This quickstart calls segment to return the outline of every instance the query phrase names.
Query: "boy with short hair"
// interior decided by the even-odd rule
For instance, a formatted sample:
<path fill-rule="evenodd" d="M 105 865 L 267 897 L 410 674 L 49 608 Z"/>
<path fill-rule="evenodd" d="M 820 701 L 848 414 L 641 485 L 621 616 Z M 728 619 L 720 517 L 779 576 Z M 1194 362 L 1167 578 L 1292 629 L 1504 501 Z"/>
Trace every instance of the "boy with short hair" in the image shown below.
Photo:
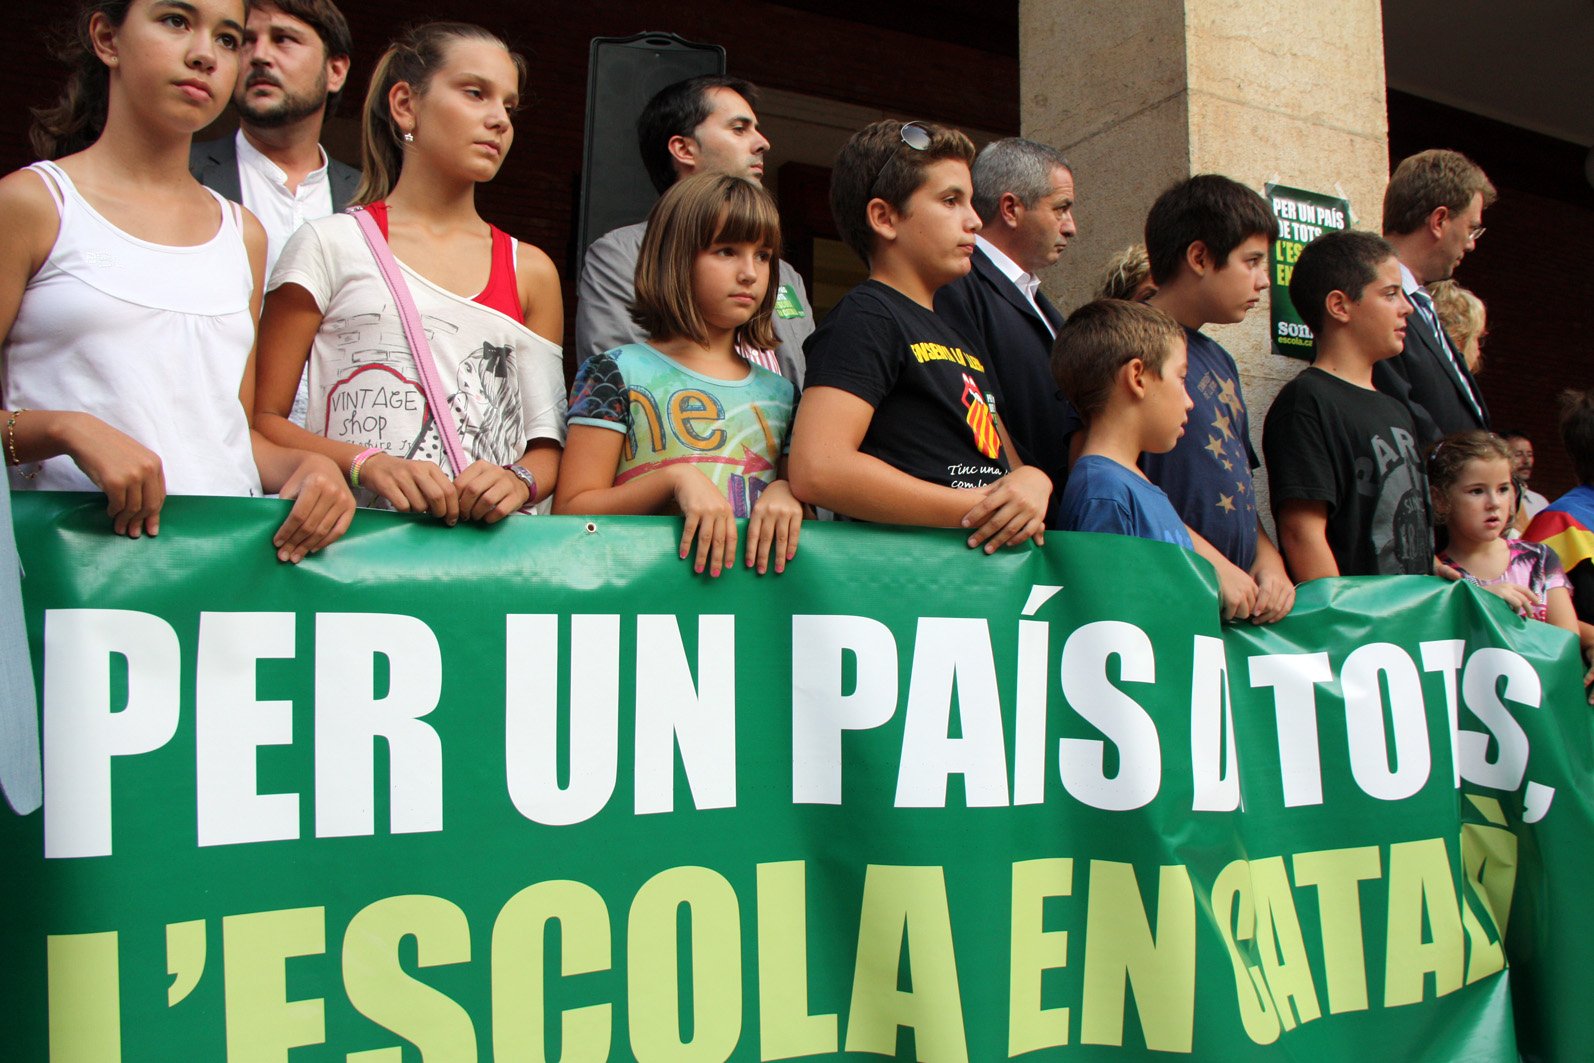
<path fill-rule="evenodd" d="M 974 529 L 967 543 L 987 551 L 1042 537 L 1051 483 L 1044 473 L 1020 464 L 994 413 L 996 385 L 983 356 L 932 311 L 935 291 L 968 272 L 979 220 L 970 203 L 973 146 L 963 133 L 926 123 L 881 121 L 856 133 L 839 154 L 832 172 L 831 204 L 842 239 L 869 264 L 870 278 L 845 295 L 806 344 L 806 386 L 795 419 L 789 465 L 790 483 L 798 499 L 858 520 Z"/>
<path fill-rule="evenodd" d="M 1143 453 L 1167 453 L 1182 435 L 1192 401 L 1186 391 L 1187 347 L 1183 330 L 1167 315 L 1138 303 L 1104 298 L 1079 308 L 1060 330 L 1053 352 L 1053 371 L 1059 387 L 1072 398 L 1084 426 L 1082 449 L 1070 472 L 1058 510 L 1059 524 L 1066 530 L 1110 533 L 1162 541 L 1193 549 L 1190 534 L 1165 493 L 1152 483 L 1136 464 Z"/>
<path fill-rule="evenodd" d="M 1219 578 L 1225 620 L 1241 617 L 1268 624 L 1285 616 L 1293 606 L 1294 591 L 1279 553 L 1260 524 L 1251 472 L 1259 465 L 1249 435 L 1248 414 L 1235 361 L 1221 345 L 1199 331 L 1205 325 L 1241 322 L 1269 285 L 1268 248 L 1277 235 L 1277 224 L 1265 200 L 1254 191 L 1228 177 L 1204 173 L 1180 182 L 1162 193 L 1148 214 L 1144 238 L 1156 292 L 1147 301 L 1183 326 L 1188 350 L 1191 429 L 1167 454 L 1146 454 L 1140 463 L 1149 478 L 1165 492 L 1191 532 L 1196 551 L 1214 565 Z"/>
<path fill-rule="evenodd" d="M 1414 419 L 1404 404 L 1373 389 L 1373 366 L 1402 352 L 1411 305 L 1403 291 L 1399 259 L 1390 243 L 1371 233 L 1348 231 L 1325 234 L 1306 246 L 1295 266 L 1290 285 L 1292 303 L 1315 337 L 1315 361 L 1281 390 L 1265 420 L 1263 442 L 1280 542 L 1290 574 L 1298 581 L 1341 575 L 1427 574 L 1433 571 L 1432 529 L 1427 486 Z"/>

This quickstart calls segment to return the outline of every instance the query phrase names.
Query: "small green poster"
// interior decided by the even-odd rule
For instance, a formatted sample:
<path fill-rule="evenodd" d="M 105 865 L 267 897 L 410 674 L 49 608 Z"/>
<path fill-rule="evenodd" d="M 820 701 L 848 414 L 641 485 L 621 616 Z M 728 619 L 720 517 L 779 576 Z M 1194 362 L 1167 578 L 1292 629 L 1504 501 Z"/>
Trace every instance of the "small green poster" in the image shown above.
<path fill-rule="evenodd" d="M 1265 186 L 1265 194 L 1278 223 L 1279 235 L 1270 252 L 1272 345 L 1276 354 L 1308 360 L 1313 357 L 1313 334 L 1298 315 L 1291 301 L 1288 288 L 1294 266 L 1306 244 L 1327 232 L 1340 231 L 1349 227 L 1349 202 L 1340 197 L 1270 183 Z"/>

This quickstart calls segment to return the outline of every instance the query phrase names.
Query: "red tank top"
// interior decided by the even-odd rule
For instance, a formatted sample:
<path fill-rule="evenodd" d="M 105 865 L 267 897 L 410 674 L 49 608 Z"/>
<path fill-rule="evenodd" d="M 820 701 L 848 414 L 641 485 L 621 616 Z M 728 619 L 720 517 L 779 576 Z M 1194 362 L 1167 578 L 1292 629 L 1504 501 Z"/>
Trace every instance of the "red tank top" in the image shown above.
<path fill-rule="evenodd" d="M 514 240 L 498 228 L 490 225 L 492 243 L 490 273 L 486 286 L 471 301 L 505 314 L 518 322 L 523 322 L 524 314 L 520 303 L 515 265 Z M 368 204 L 365 208 L 376 222 L 384 237 L 388 235 L 388 209 L 384 200 Z"/>

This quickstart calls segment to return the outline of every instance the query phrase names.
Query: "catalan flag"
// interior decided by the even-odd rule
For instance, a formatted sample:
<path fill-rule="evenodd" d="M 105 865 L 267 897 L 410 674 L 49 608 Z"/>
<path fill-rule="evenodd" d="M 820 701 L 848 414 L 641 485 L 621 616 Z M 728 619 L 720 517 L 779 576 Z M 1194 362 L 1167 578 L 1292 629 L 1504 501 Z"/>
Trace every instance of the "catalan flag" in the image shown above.
<path fill-rule="evenodd" d="M 994 459 L 999 456 L 1001 448 L 1000 438 L 990 409 L 981 390 L 972 378 L 966 373 L 962 375 L 964 388 L 961 398 L 966 410 L 966 420 L 972 431 L 976 448 L 986 457 Z"/>
<path fill-rule="evenodd" d="M 1594 486 L 1584 484 L 1561 496 L 1533 518 L 1522 536 L 1526 539 L 1544 543 L 1554 548 L 1567 572 L 1594 556 Z"/>

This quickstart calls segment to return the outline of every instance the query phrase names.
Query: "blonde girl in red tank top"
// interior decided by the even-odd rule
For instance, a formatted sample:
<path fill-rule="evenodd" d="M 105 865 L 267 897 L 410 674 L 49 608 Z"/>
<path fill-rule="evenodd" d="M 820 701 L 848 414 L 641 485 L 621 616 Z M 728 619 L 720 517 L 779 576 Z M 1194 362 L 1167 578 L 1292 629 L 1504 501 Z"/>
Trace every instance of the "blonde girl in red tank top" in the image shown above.
<path fill-rule="evenodd" d="M 524 82 L 525 62 L 488 31 L 464 23 L 432 23 L 414 28 L 390 46 L 374 70 L 362 117 L 364 180 L 356 195 L 386 236 L 423 319 L 449 409 L 430 410 L 391 302 L 352 218 L 337 216 L 310 222 L 288 242 L 271 279 L 262 323 L 256 427 L 280 443 L 314 449 L 336 461 L 358 490 L 360 503 L 431 515 L 451 525 L 462 519 L 491 523 L 552 496 L 563 443 L 562 306 L 557 271 L 546 253 L 514 241 L 480 217 L 475 201 L 476 186 L 496 176 L 514 140 L 513 118 Z M 443 456 L 435 417 L 453 417 L 470 463 L 455 478 Z M 288 420 L 295 391 L 308 362 L 311 405 L 306 429 Z"/>
<path fill-rule="evenodd" d="M 329 459 L 276 445 L 249 431 L 246 415 L 253 401 L 252 324 L 259 308 L 266 235 L 254 217 L 208 193 L 187 170 L 191 137 L 220 114 L 234 87 L 246 13 L 243 0 L 99 0 L 81 6 L 74 36 L 60 52 L 73 71 L 58 104 L 37 114 L 33 147 L 58 167 L 15 172 L 0 184 L 0 331 L 7 349 L 5 409 L 0 410 L 0 442 L 17 488 L 46 484 L 104 490 L 115 532 L 135 538 L 158 533 L 170 466 L 176 490 L 192 493 L 249 493 L 260 488 L 296 502 L 272 541 L 280 559 L 295 562 L 342 535 L 353 513 L 353 498 Z M 223 351 L 165 350 L 173 335 L 192 335 L 210 307 L 181 307 L 183 291 L 172 291 L 169 300 L 128 301 L 116 269 L 149 256 L 173 260 L 211 253 L 236 270 L 240 327 L 221 331 L 230 348 Z M 194 384 L 171 377 L 196 360 L 208 369 L 235 358 L 243 379 L 216 374 L 190 401 L 204 406 L 203 416 L 170 401 L 170 391 Z M 206 467 L 205 455 L 221 439 L 241 456 L 223 472 Z M 106 334 L 109 312 L 157 331 Z M 66 314 L 74 287 L 107 313 Z M 28 407 L 29 395 L 59 397 L 49 408 Z M 240 224 L 245 252 L 223 244 Z M 57 239 L 71 246 L 72 261 L 56 262 Z M 217 430 L 204 438 L 192 430 L 202 420 Z M 98 251 L 86 241 L 109 240 Z"/>

